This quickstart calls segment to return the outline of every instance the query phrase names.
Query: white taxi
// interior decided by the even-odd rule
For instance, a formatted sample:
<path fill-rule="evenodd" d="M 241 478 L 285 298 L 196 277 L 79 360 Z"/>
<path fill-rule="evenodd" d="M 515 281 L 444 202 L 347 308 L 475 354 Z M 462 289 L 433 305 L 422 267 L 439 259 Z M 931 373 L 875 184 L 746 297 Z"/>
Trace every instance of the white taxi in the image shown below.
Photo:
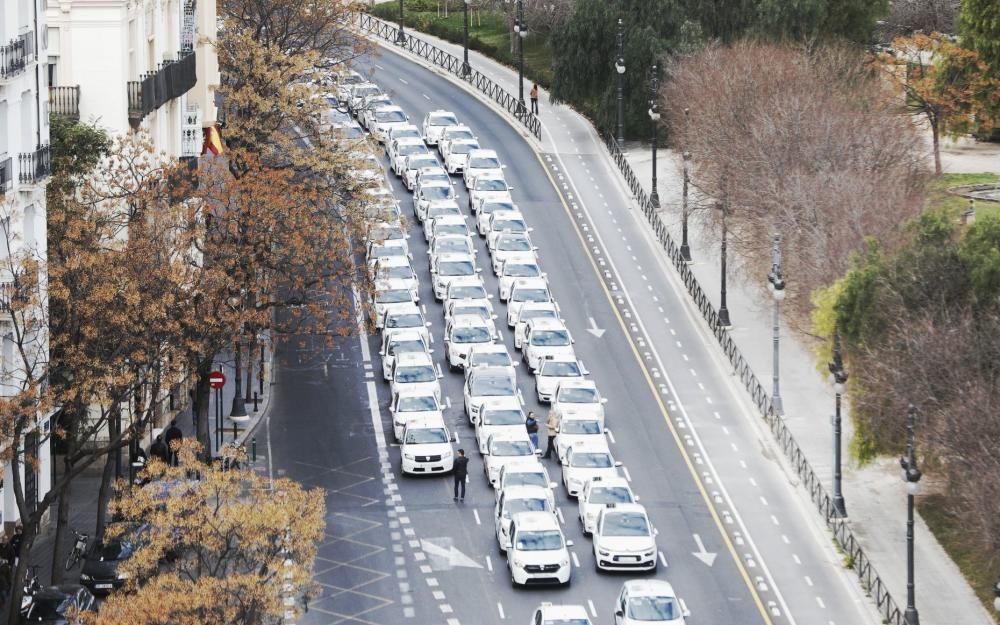
<path fill-rule="evenodd" d="M 476 141 L 478 140 L 471 129 L 467 126 L 459 124 L 446 127 L 441 134 L 437 144 L 437 148 L 439 152 L 443 157 L 451 141 Z"/>
<path fill-rule="evenodd" d="M 504 398 L 516 398 L 520 403 L 521 399 L 516 382 L 516 376 L 509 367 L 476 367 L 467 378 L 464 387 L 464 408 L 470 423 L 474 425 L 479 420 L 479 413 L 484 402 L 491 399 Z"/>
<path fill-rule="evenodd" d="M 538 369 L 534 370 L 535 378 L 536 395 L 540 403 L 550 403 L 560 383 L 565 380 L 578 380 L 588 373 L 582 364 L 578 360 L 560 359 L 552 357 L 545 357 L 540 361 Z"/>
<path fill-rule="evenodd" d="M 452 202 L 457 207 L 457 196 L 454 188 L 450 183 L 436 180 L 421 180 L 415 190 L 413 197 L 413 212 L 418 221 L 423 222 L 426 218 L 427 212 L 432 204 L 442 202 Z"/>
<path fill-rule="evenodd" d="M 469 210 L 472 211 L 476 203 L 486 200 L 512 201 L 511 194 L 513 187 L 508 184 L 502 175 L 489 174 L 485 173 L 475 178 L 469 190 Z"/>
<path fill-rule="evenodd" d="M 484 472 L 491 486 L 495 486 L 497 482 L 501 468 L 507 463 L 537 456 L 541 451 L 534 448 L 526 430 L 523 429 L 516 433 L 495 434 L 488 439 L 484 459 Z"/>
<path fill-rule="evenodd" d="M 445 164 L 445 168 L 449 174 L 455 175 L 463 172 L 469 153 L 480 148 L 479 142 L 474 139 L 456 139 L 448 142 L 440 151 L 443 160 Z"/>
<path fill-rule="evenodd" d="M 511 538 L 507 556 L 512 585 L 525 585 L 531 583 L 553 583 L 563 585 L 569 584 L 571 579 L 571 563 L 567 547 L 572 545 L 572 541 L 566 541 L 556 517 L 548 512 L 520 512 L 511 519 L 507 533 Z"/>
<path fill-rule="evenodd" d="M 407 425 L 410 421 L 435 419 L 443 422 L 443 410 L 435 394 L 422 391 L 410 391 L 394 396 L 389 409 L 393 419 L 393 432 L 396 442 L 401 442 Z"/>
<path fill-rule="evenodd" d="M 418 333 L 425 343 L 430 344 L 430 338 L 428 328 L 431 327 L 431 323 L 425 319 L 418 306 L 414 304 L 415 305 L 389 310 L 382 321 L 382 327 L 385 334 L 390 334 L 396 331 L 410 331 Z"/>
<path fill-rule="evenodd" d="M 627 479 L 619 476 L 606 478 L 596 477 L 587 481 L 578 497 L 578 517 L 583 528 L 584 535 L 592 534 L 596 526 L 596 522 L 599 512 L 608 505 L 637 503 L 640 499 L 633 492 Z"/>
<path fill-rule="evenodd" d="M 432 285 L 435 297 L 439 301 L 445 298 L 448 285 L 454 279 L 464 277 L 476 276 L 479 272 L 476 266 L 474 257 L 470 255 L 449 253 L 440 255 L 434 258 L 431 268 Z"/>
<path fill-rule="evenodd" d="M 414 353 L 431 354 L 434 350 L 429 348 L 429 342 L 420 331 L 404 330 L 388 330 L 382 333 L 382 341 L 379 353 L 382 358 L 382 364 L 383 376 L 386 381 L 390 381 L 392 377 L 392 370 L 396 357 L 401 354 Z"/>
<path fill-rule="evenodd" d="M 515 280 L 522 278 L 533 278 L 538 277 L 545 278 L 547 274 L 542 272 L 533 254 L 529 256 L 516 256 L 508 258 L 499 266 L 498 279 L 499 296 L 501 301 L 506 301 L 510 294 L 511 289 Z"/>
<path fill-rule="evenodd" d="M 393 395 L 405 392 L 431 392 L 440 400 L 442 395 L 439 380 L 440 376 L 436 372 L 431 357 L 428 353 L 421 353 L 411 352 L 401 354 L 397 353 L 390 377 L 390 391 Z"/>
<path fill-rule="evenodd" d="M 465 361 L 472 346 L 482 344 L 490 344 L 496 339 L 492 320 L 488 321 L 477 315 L 460 315 L 452 318 L 447 324 L 444 339 L 447 360 L 450 370 L 455 371 L 464 367 Z"/>
<path fill-rule="evenodd" d="M 431 257 L 432 265 L 435 258 L 443 254 L 459 254 L 475 256 L 476 252 L 474 244 L 470 237 L 462 235 L 440 235 L 431 240 L 427 253 Z"/>
<path fill-rule="evenodd" d="M 423 215 L 423 231 L 425 240 L 429 243 L 433 235 L 435 222 L 440 218 L 453 218 L 444 222 L 447 223 L 459 223 L 465 226 L 465 217 L 457 203 L 453 200 L 431 201 Z"/>
<path fill-rule="evenodd" d="M 607 432 L 604 426 L 603 420 L 590 415 L 583 415 L 571 413 L 562 415 L 558 419 L 555 443 L 558 459 L 561 464 L 564 460 L 568 449 L 580 441 L 587 443 L 604 438 Z"/>
<path fill-rule="evenodd" d="M 522 345 L 522 357 L 531 370 L 535 371 L 539 369 L 543 360 L 548 359 L 563 361 L 576 360 L 576 355 L 573 346 L 574 340 L 567 327 L 561 320 L 545 319 L 533 319 L 528 321 L 524 341 Z"/>
<path fill-rule="evenodd" d="M 489 149 L 478 149 L 469 152 L 463 173 L 463 177 L 466 187 L 471 191 L 473 184 L 479 177 L 488 176 L 502 179 L 504 166 L 502 165 L 496 151 Z"/>
<path fill-rule="evenodd" d="M 585 608 L 581 605 L 560 605 L 544 602 L 535 611 L 531 621 L 531 625 L 592 625 Z"/>
<path fill-rule="evenodd" d="M 569 497 L 577 497 L 587 480 L 597 477 L 606 478 L 614 478 L 619 476 L 618 467 L 622 466 L 621 462 L 615 461 L 605 439 L 596 441 L 579 442 L 566 451 L 565 459 L 561 467 L 563 484 Z"/>
<path fill-rule="evenodd" d="M 513 361 L 505 345 L 501 342 L 485 345 L 475 345 L 470 351 L 465 366 L 465 378 L 468 379 L 472 372 L 478 368 L 487 367 L 494 367 L 505 368 L 512 374 L 516 374 L 514 370 L 518 363 Z"/>
<path fill-rule="evenodd" d="M 452 444 L 456 439 L 448 430 L 443 420 L 438 418 L 410 420 L 404 429 L 400 448 L 402 473 L 410 474 L 444 473 L 452 470 L 454 461 Z"/>
<path fill-rule="evenodd" d="M 415 188 L 417 175 L 423 169 L 436 169 L 441 167 L 435 155 L 428 153 L 426 154 L 416 154 L 406 157 L 402 171 L 402 179 L 407 190 L 412 192 Z"/>
<path fill-rule="evenodd" d="M 503 490 L 509 487 L 522 485 L 527 486 L 538 486 L 548 489 L 551 507 L 555 510 L 555 499 L 553 490 L 558 485 L 550 480 L 547 470 L 539 458 L 535 457 L 506 463 L 501 469 L 494 494 L 497 500 Z"/>
<path fill-rule="evenodd" d="M 489 249 L 491 257 L 491 263 L 494 274 L 499 276 L 501 266 L 506 260 L 514 258 L 522 260 L 533 260 L 537 258 L 536 253 L 538 248 L 534 246 L 528 234 L 504 231 L 497 234 L 496 238 L 491 238 L 492 245 Z"/>
<path fill-rule="evenodd" d="M 456 115 L 452 112 L 440 109 L 429 112 L 425 116 L 422 123 L 423 139 L 427 144 L 432 146 L 437 145 L 442 135 L 446 128 L 459 125 Z"/>
<path fill-rule="evenodd" d="M 517 514 L 524 512 L 548 512 L 554 515 L 555 511 L 550 505 L 548 496 L 549 489 L 536 486 L 512 486 L 501 492 L 494 509 L 494 519 L 495 531 L 501 553 L 506 553 L 510 545 L 510 537 L 508 533 L 510 526 L 510 520 Z"/>
<path fill-rule="evenodd" d="M 478 450 L 481 454 L 486 455 L 489 438 L 494 435 L 506 436 L 511 435 L 518 435 L 525 430 L 525 422 L 526 418 L 520 403 L 516 397 L 504 397 L 485 400 L 481 405 L 479 418 L 475 424 L 475 434 Z"/>
<path fill-rule="evenodd" d="M 493 213 L 499 211 L 512 211 L 520 214 L 518 207 L 510 200 L 491 200 L 485 198 L 474 205 L 474 217 L 476 221 L 476 229 L 479 235 L 485 237 L 487 233 L 490 219 Z"/>
<path fill-rule="evenodd" d="M 684 625 L 685 618 L 691 616 L 683 600 L 678 598 L 671 584 L 661 580 L 650 579 L 646 580 L 630 580 L 625 582 L 614 604 L 614 625 Z"/>
<path fill-rule="evenodd" d="M 554 302 L 528 302 L 521 305 L 518 312 L 514 317 L 514 343 L 515 349 L 521 349 L 526 331 L 528 321 L 535 318 L 540 318 L 559 319 L 559 310 L 558 305 Z"/>
<path fill-rule="evenodd" d="M 374 304 L 375 324 L 377 328 L 381 328 L 387 313 L 392 310 L 407 310 L 417 302 L 408 282 L 401 280 L 385 280 L 377 282 L 374 297 Z"/>
<path fill-rule="evenodd" d="M 425 220 L 425 225 L 429 223 L 428 238 L 428 243 L 433 237 L 448 234 L 465 236 L 469 236 L 470 233 L 464 216 L 458 215 L 446 215 Z"/>
<path fill-rule="evenodd" d="M 552 409 L 559 418 L 570 415 L 588 416 L 599 420 L 603 424 L 605 416 L 605 406 L 607 398 L 602 397 L 593 381 L 587 380 L 564 380 L 559 385 L 552 403 Z"/>
<path fill-rule="evenodd" d="M 547 280 L 543 278 L 522 278 L 514 280 L 507 302 L 507 326 L 514 329 L 516 318 L 522 305 L 529 302 L 536 303 L 552 303 L 553 299 L 550 293 Z M 527 327 L 524 332 L 526 337 Z M 523 343 L 518 347 L 523 347 Z"/>
<path fill-rule="evenodd" d="M 408 117 L 401 107 L 397 106 L 380 106 L 370 113 L 368 126 L 374 138 L 380 143 L 384 144 L 389 137 L 389 133 L 392 129 L 409 125 L 408 121 Z"/>
<path fill-rule="evenodd" d="M 595 558 L 595 564 L 598 570 L 630 570 L 655 571 L 657 567 L 657 551 L 656 538 L 657 532 L 650 522 L 645 509 L 641 504 L 610 504 L 599 511 L 593 535 L 593 547 Z"/>
<path fill-rule="evenodd" d="M 485 235 L 488 248 L 492 249 L 491 244 L 499 233 L 504 232 L 524 233 L 532 231 L 533 228 L 528 227 L 523 214 L 518 210 L 496 210 L 490 216 L 485 229 Z"/>

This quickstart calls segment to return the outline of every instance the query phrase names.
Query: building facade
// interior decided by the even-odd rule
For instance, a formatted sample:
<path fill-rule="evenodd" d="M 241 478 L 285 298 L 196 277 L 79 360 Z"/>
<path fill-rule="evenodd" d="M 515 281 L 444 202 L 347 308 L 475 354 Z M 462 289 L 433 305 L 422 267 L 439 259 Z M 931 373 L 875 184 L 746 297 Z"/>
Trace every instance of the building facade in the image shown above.
<path fill-rule="evenodd" d="M 49 105 L 46 78 L 47 41 L 43 0 L 3 0 L 0 4 L 0 262 L 0 396 L 12 397 L 22 389 L 29 369 L 44 376 L 48 355 L 48 337 L 42 310 L 12 311 L 11 304 L 15 272 L 26 270 L 28 266 L 10 258 L 30 257 L 44 261 L 46 254 L 46 187 L 51 168 L 49 149 Z M 0 518 L 8 532 L 19 517 L 12 486 L 13 472 L 18 470 L 23 485 L 26 505 L 32 508 L 48 491 L 51 484 L 51 455 L 49 441 L 49 415 L 37 415 L 37 428 L 28 431 L 21 441 L 0 440 L 0 448 L 8 450 L 17 445 L 16 461 L 4 461 L 0 503 Z M 47 309 L 44 293 L 45 275 L 40 277 L 42 299 L 41 309 Z"/>

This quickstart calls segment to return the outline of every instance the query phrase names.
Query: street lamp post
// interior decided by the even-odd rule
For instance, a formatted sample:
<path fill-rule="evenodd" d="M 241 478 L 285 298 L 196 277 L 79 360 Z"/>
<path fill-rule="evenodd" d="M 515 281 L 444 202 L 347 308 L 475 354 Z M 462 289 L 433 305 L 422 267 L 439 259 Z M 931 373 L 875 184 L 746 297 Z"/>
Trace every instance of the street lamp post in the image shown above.
<path fill-rule="evenodd" d="M 241 354 L 242 352 L 241 341 L 237 340 L 235 344 L 234 381 L 234 394 L 230 417 L 235 418 L 247 416 L 247 412 L 242 392 L 242 385 L 241 381 L 242 369 L 242 359 Z"/>
<path fill-rule="evenodd" d="M 915 604 L 914 559 L 914 497 L 919 491 L 919 483 L 922 474 L 917 465 L 915 454 L 914 431 L 916 415 L 916 408 L 911 404 L 907 410 L 907 455 L 900 458 L 902 476 L 907 485 L 907 605 L 904 612 L 904 622 L 908 625 L 919 625 L 919 616 Z"/>
<path fill-rule="evenodd" d="M 839 329 L 835 327 L 833 338 L 833 360 L 827 365 L 833 379 L 835 394 L 835 412 L 833 417 L 834 439 L 834 492 L 832 502 L 833 507 L 832 514 L 833 518 L 843 518 L 847 516 L 845 500 L 842 493 L 841 448 L 841 398 L 850 374 L 844 369 L 840 342 Z"/>
<path fill-rule="evenodd" d="M 779 375 L 779 355 L 780 323 L 779 310 L 780 302 L 785 298 L 785 284 L 781 272 L 780 234 L 775 233 L 773 237 L 772 256 L 772 268 L 771 273 L 768 277 L 768 287 L 774 299 L 773 320 L 773 389 L 771 401 L 775 414 L 783 415 L 783 408 L 780 394 Z"/>
<path fill-rule="evenodd" d="M 624 143 L 624 115 L 623 94 L 625 66 L 623 54 L 624 39 L 623 26 L 623 21 L 619 17 L 616 37 L 617 51 L 617 57 L 615 63 L 615 68 L 617 76 L 617 130 L 616 137 L 620 150 Z"/>
<path fill-rule="evenodd" d="M 405 43 L 406 40 L 404 32 L 404 5 L 403 0 L 399 0 L 399 27 L 397 33 L 397 37 L 396 42 L 400 44 Z"/>
<path fill-rule="evenodd" d="M 464 17 L 463 56 L 463 63 L 461 71 L 463 77 L 467 77 L 471 72 L 471 67 L 469 63 L 469 13 L 468 15 L 470 0 L 464 0 Z"/>
<path fill-rule="evenodd" d="M 658 137 L 658 122 L 660 118 L 659 108 L 659 83 L 657 66 L 655 63 L 651 69 L 651 86 L 652 96 L 648 113 L 651 120 L 652 133 L 652 189 L 649 200 L 654 210 L 658 210 L 660 206 L 659 198 L 657 188 L 657 159 Z"/>
<path fill-rule="evenodd" d="M 519 107 L 523 110 L 525 106 L 523 91 L 524 91 L 524 56 L 523 52 L 524 40 L 528 33 L 528 29 L 524 19 L 523 8 L 523 0 L 517 0 L 517 13 L 514 26 L 514 31 L 518 41 L 518 60 L 519 82 Z"/>
<path fill-rule="evenodd" d="M 728 208 L 726 204 L 728 200 L 723 200 L 718 206 L 722 213 L 721 226 L 721 251 L 720 255 L 721 275 L 720 302 L 720 306 L 718 314 L 719 324 L 724 328 L 731 328 L 731 322 L 727 302 L 727 241 L 728 237 L 727 226 L 727 219 Z"/>
<path fill-rule="evenodd" d="M 690 177 L 689 177 L 691 153 L 685 150 L 682 155 L 683 190 L 682 193 L 682 239 L 680 248 L 680 252 L 682 259 L 685 263 L 691 263 L 692 261 L 688 237 L 688 226 L 689 204 L 688 205 Z M 687 109 L 685 109 L 685 114 L 687 113 Z"/>

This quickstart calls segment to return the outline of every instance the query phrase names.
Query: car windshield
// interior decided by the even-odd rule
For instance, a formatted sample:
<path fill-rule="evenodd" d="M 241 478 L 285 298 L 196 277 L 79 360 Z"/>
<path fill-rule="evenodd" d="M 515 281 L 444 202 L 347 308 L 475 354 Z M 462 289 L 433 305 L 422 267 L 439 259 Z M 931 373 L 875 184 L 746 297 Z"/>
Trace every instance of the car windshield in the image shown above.
<path fill-rule="evenodd" d="M 471 143 L 452 143 L 449 149 L 449 152 L 455 154 L 467 154 L 474 149 L 478 149 L 478 145 Z"/>
<path fill-rule="evenodd" d="M 545 302 L 549 301 L 549 294 L 547 288 L 518 288 L 513 291 L 510 299 L 515 302 Z"/>
<path fill-rule="evenodd" d="M 113 561 L 124 560 L 130 557 L 135 549 L 135 545 L 128 541 L 113 539 L 105 543 L 96 547 L 96 555 L 100 561 Z"/>
<path fill-rule="evenodd" d="M 584 468 L 610 468 L 614 465 L 609 454 L 602 452 L 580 452 L 571 454 L 570 466 Z"/>
<path fill-rule="evenodd" d="M 471 130 L 463 128 L 464 129 L 459 129 L 445 130 L 448 141 L 467 139 L 474 139 L 474 136 Z"/>
<path fill-rule="evenodd" d="M 355 124 L 347 124 L 333 129 L 338 133 L 347 139 L 355 139 L 362 136 L 364 133 L 363 129 L 359 126 Z"/>
<path fill-rule="evenodd" d="M 499 409 L 483 411 L 482 420 L 483 425 L 492 426 L 499 426 L 520 425 L 524 425 L 524 417 L 521 411 L 516 409 Z"/>
<path fill-rule="evenodd" d="M 504 251 L 531 251 L 531 244 L 529 240 L 522 236 L 502 236 L 497 243 L 497 249 Z"/>
<path fill-rule="evenodd" d="M 406 429 L 404 444 L 430 444 L 445 443 L 449 442 L 448 435 L 444 428 L 421 428 L 417 429 Z"/>
<path fill-rule="evenodd" d="M 380 110 L 375 112 L 375 121 L 381 123 L 385 123 L 406 122 L 406 116 L 402 111 L 394 110 Z"/>
<path fill-rule="evenodd" d="M 471 157 L 469 161 L 468 168 L 473 169 L 481 168 L 484 169 L 499 169 L 501 165 L 497 157 L 493 157 L 479 156 L 477 157 Z"/>
<path fill-rule="evenodd" d="M 524 499 L 510 499 L 506 501 L 505 506 L 508 518 L 513 515 L 521 512 L 544 511 L 547 509 L 547 501 L 543 498 L 526 498 Z"/>
<path fill-rule="evenodd" d="M 471 389 L 471 395 L 476 396 L 512 396 L 516 394 L 516 384 L 514 380 L 511 376 L 501 375 L 481 375 L 476 377 L 472 380 Z"/>
<path fill-rule="evenodd" d="M 573 403 L 599 403 L 599 398 L 596 389 L 588 388 L 565 388 L 560 391 L 558 398 L 558 402 Z"/>
<path fill-rule="evenodd" d="M 355 97 L 359 98 L 363 98 L 372 95 L 381 93 L 380 88 L 374 85 L 357 86 L 353 91 Z"/>
<path fill-rule="evenodd" d="M 415 366 L 409 366 L 397 367 L 395 375 L 395 381 L 399 383 L 412 383 L 433 382 L 436 378 L 434 370 L 431 365 L 417 365 Z"/>
<path fill-rule="evenodd" d="M 373 231 L 372 238 L 374 240 L 382 241 L 393 240 L 399 240 L 404 238 L 404 235 L 400 228 L 393 226 L 380 226 Z"/>
<path fill-rule="evenodd" d="M 61 621 L 66 613 L 73 604 L 72 597 L 46 597 L 33 599 L 29 609 L 24 619 L 25 622 L 53 620 L 54 621 Z"/>
<path fill-rule="evenodd" d="M 467 253 L 469 250 L 468 242 L 464 239 L 446 239 L 439 242 L 435 245 L 434 250 L 435 253 Z"/>
<path fill-rule="evenodd" d="M 420 134 L 418 130 L 414 128 L 397 128 L 392 131 L 391 135 L 393 139 L 408 138 L 420 138 Z M 429 159 L 429 164 L 433 164 L 437 162 L 433 159 Z"/>
<path fill-rule="evenodd" d="M 397 412 L 416 412 L 433 411 L 437 409 L 437 403 L 433 395 L 422 396 L 400 397 L 396 409 Z"/>
<path fill-rule="evenodd" d="M 527 232 L 527 227 L 524 221 L 519 219 L 503 219 L 499 220 L 495 220 L 491 228 L 496 231 L 505 231 L 519 233 Z"/>
<path fill-rule="evenodd" d="M 377 303 L 399 303 L 408 302 L 412 300 L 411 292 L 407 289 L 392 289 L 394 290 L 383 291 L 378 294 L 376 299 Z"/>
<path fill-rule="evenodd" d="M 429 119 L 429 126 L 452 126 L 458 124 L 457 118 L 453 115 L 449 114 L 432 114 Z"/>
<path fill-rule="evenodd" d="M 387 351 L 388 355 L 394 355 L 406 353 L 418 353 L 426 350 L 425 344 L 420 340 L 406 340 L 392 343 L 388 346 Z"/>
<path fill-rule="evenodd" d="M 628 618 L 637 621 L 671 621 L 681 618 L 681 610 L 675 598 L 666 596 L 651 597 L 645 596 L 629 597 L 628 606 Z"/>
<path fill-rule="evenodd" d="M 406 328 L 423 326 L 424 322 L 420 314 L 416 313 L 407 313 L 389 316 L 386 322 L 386 328 Z"/>
<path fill-rule="evenodd" d="M 604 519 L 603 530 L 602 534 L 606 536 L 627 536 L 631 537 L 642 536 L 649 536 L 651 532 L 648 521 L 644 513 L 638 512 L 605 512 Z"/>
<path fill-rule="evenodd" d="M 453 187 L 449 186 L 430 186 L 422 188 L 421 193 L 424 199 L 431 200 L 441 200 L 450 199 L 454 197 Z M 451 214 L 461 214 L 461 212 L 459 211 Z"/>
<path fill-rule="evenodd" d="M 470 364 L 474 366 L 511 366 L 512 362 L 510 356 L 505 352 L 486 352 L 484 353 L 475 353 L 471 356 Z"/>
<path fill-rule="evenodd" d="M 571 339 L 567 330 L 538 330 L 532 333 L 530 343 L 537 346 L 566 346 L 571 344 Z"/>
<path fill-rule="evenodd" d="M 478 179 L 474 188 L 478 191 L 507 191 L 507 185 L 505 181 L 497 179 Z"/>
<path fill-rule="evenodd" d="M 500 440 L 498 441 L 493 441 L 490 451 L 490 455 L 497 456 L 531 456 L 534 452 L 530 440 Z"/>
<path fill-rule="evenodd" d="M 489 330 L 485 327 L 465 326 L 452 328 L 451 340 L 456 343 L 483 343 L 492 341 L 492 336 Z"/>
<path fill-rule="evenodd" d="M 432 156 L 428 155 L 415 155 L 408 159 L 406 168 L 409 170 L 418 170 L 425 167 L 435 166 L 437 163 L 436 159 Z"/>
<path fill-rule="evenodd" d="M 412 268 L 406 265 L 398 265 L 400 266 L 384 267 L 380 269 L 379 277 L 385 279 L 410 279 L 415 277 Z"/>
<path fill-rule="evenodd" d="M 514 205 L 509 202 L 483 202 L 480 208 L 480 212 L 490 214 L 498 210 L 514 210 Z"/>
<path fill-rule="evenodd" d="M 539 372 L 541 376 L 558 377 L 578 377 L 582 375 L 578 363 L 574 362 L 554 361 L 543 361 Z"/>
<path fill-rule="evenodd" d="M 408 143 L 397 146 L 397 154 L 400 156 L 407 156 L 418 153 L 427 153 L 428 151 L 427 147 L 422 144 L 413 143 L 413 144 Z"/>
<path fill-rule="evenodd" d="M 616 503 L 632 503 L 633 499 L 628 489 L 623 486 L 614 486 L 612 487 L 596 487 L 592 488 L 588 501 L 589 503 L 602 505 Z"/>
<path fill-rule="evenodd" d="M 396 246 L 374 245 L 372 248 L 371 258 L 385 257 L 404 256 L 406 255 L 406 250 L 400 246 Z"/>
<path fill-rule="evenodd" d="M 601 428 L 599 422 L 595 420 L 584 420 L 574 419 L 572 420 L 564 420 L 560 425 L 560 433 L 570 435 L 586 435 L 601 434 Z"/>
<path fill-rule="evenodd" d="M 455 286 L 450 291 L 450 299 L 487 299 L 485 288 L 479 285 L 469 285 L 467 286 Z M 456 311 L 453 311 L 453 314 L 460 314 Z"/>
<path fill-rule="evenodd" d="M 470 276 L 475 274 L 475 268 L 471 260 L 456 260 L 454 261 L 444 261 L 438 264 L 438 274 L 444 276 Z"/>
<path fill-rule="evenodd" d="M 429 172 L 431 173 L 422 173 L 419 179 L 421 184 L 426 184 L 434 181 L 445 182 L 449 182 L 448 173 Z"/>
<path fill-rule="evenodd" d="M 489 310 L 486 306 L 476 305 L 464 305 L 462 306 L 455 306 L 452 310 L 452 316 L 465 315 L 473 315 L 487 320 L 491 315 Z"/>
<path fill-rule="evenodd" d="M 361 76 L 356 74 L 348 74 L 340 79 L 341 84 L 346 85 L 354 85 L 362 83 L 365 79 Z"/>
<path fill-rule="evenodd" d="M 437 235 L 444 235 L 448 234 L 455 235 L 468 235 L 468 227 L 463 223 L 457 223 L 455 224 L 442 224 L 434 226 L 434 233 Z"/>
<path fill-rule="evenodd" d="M 520 485 L 527 486 L 537 486 L 548 487 L 548 481 L 546 475 L 540 471 L 525 472 L 527 471 L 519 471 L 506 474 L 504 481 L 504 486 L 516 486 Z"/>
<path fill-rule="evenodd" d="M 561 533 L 557 530 L 547 530 L 545 531 L 523 531 L 517 533 L 516 542 L 516 549 L 524 551 L 532 551 L 555 550 L 563 548 L 563 541 Z"/>
<path fill-rule="evenodd" d="M 517 264 L 509 263 L 504 265 L 503 274 L 504 276 L 513 277 L 540 277 L 540 268 L 535 264 Z"/>

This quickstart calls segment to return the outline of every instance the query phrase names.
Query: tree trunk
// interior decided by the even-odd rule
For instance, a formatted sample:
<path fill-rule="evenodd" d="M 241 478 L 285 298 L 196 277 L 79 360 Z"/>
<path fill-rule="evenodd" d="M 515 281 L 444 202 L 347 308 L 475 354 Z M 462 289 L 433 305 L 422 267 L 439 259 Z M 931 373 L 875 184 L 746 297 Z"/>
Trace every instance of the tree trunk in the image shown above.
<path fill-rule="evenodd" d="M 23 596 L 23 581 L 27 571 L 34 542 L 37 536 L 38 514 L 36 511 L 28 521 L 22 519 L 23 531 L 21 554 L 12 576 L 13 582 L 8 603 L 5 623 L 11 624 L 20 622 L 20 607 Z"/>
<path fill-rule="evenodd" d="M 931 124 L 935 170 L 936 175 L 942 175 L 942 170 L 939 140 L 939 124 L 937 119 L 931 120 Z"/>
<path fill-rule="evenodd" d="M 213 361 L 211 358 L 201 358 L 197 364 L 197 375 L 193 408 L 198 416 L 197 421 L 197 439 L 202 447 L 203 461 L 210 462 L 212 454 L 212 444 L 209 423 L 210 416 L 209 411 L 210 396 L 211 390 L 209 378 L 211 374 Z"/>
<path fill-rule="evenodd" d="M 69 518 L 69 504 L 73 482 L 69 480 L 59 495 L 55 532 L 53 540 L 53 550 L 51 568 L 51 585 L 57 585 L 63 583 L 63 572 L 62 549 L 63 539 Z M 72 464 L 68 459 L 68 455 L 63 458 L 67 474 L 72 470 Z"/>
<path fill-rule="evenodd" d="M 245 370 L 245 380 L 244 399 L 245 403 L 249 403 L 252 399 L 254 359 L 257 343 L 254 334 L 251 334 L 249 340 Z"/>
<path fill-rule="evenodd" d="M 102 476 L 97 505 L 97 520 L 95 526 L 95 544 L 99 544 L 102 540 L 104 535 L 104 531 L 107 521 L 107 509 L 111 494 L 112 488 L 112 479 L 115 467 L 115 457 L 117 454 L 117 450 L 113 450 L 108 452 Z"/>

